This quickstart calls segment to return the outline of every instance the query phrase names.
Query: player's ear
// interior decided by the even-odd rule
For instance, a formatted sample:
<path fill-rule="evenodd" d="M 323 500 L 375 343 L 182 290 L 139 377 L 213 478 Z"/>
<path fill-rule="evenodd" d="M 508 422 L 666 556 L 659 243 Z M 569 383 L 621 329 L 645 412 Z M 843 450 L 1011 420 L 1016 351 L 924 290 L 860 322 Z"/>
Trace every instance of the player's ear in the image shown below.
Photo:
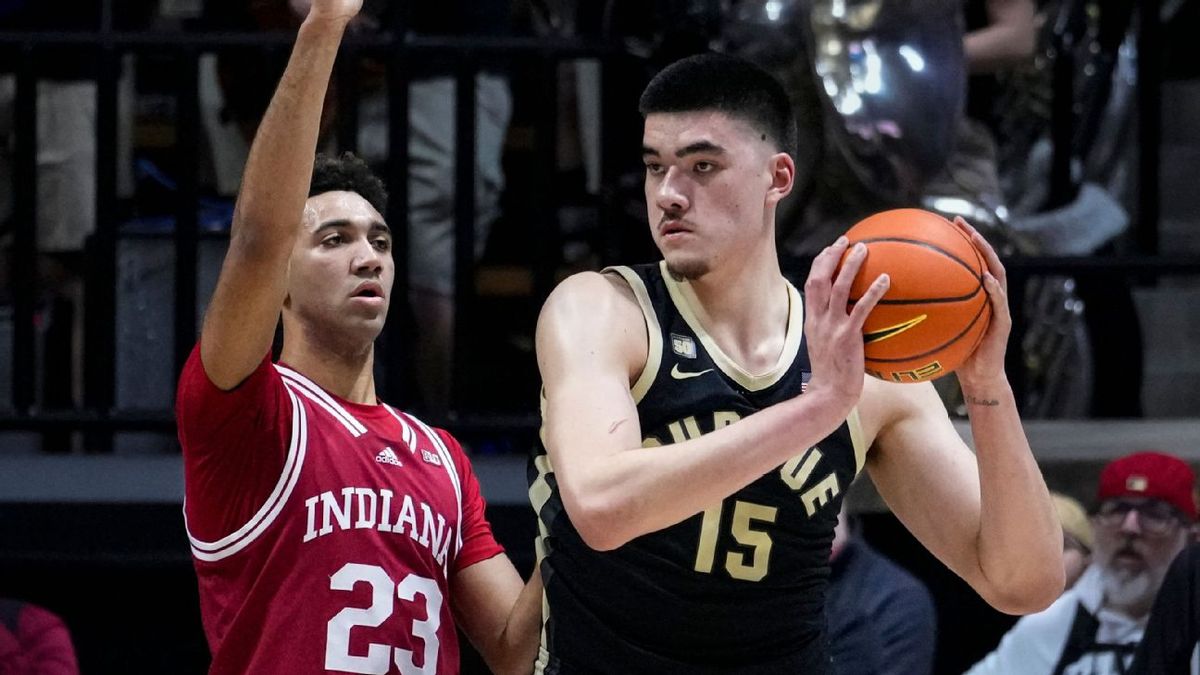
<path fill-rule="evenodd" d="M 769 159 L 769 168 L 771 175 L 771 186 L 767 196 L 769 201 L 775 203 L 780 201 L 790 193 L 794 185 L 796 169 L 793 158 L 787 153 L 779 152 L 772 155 Z"/>

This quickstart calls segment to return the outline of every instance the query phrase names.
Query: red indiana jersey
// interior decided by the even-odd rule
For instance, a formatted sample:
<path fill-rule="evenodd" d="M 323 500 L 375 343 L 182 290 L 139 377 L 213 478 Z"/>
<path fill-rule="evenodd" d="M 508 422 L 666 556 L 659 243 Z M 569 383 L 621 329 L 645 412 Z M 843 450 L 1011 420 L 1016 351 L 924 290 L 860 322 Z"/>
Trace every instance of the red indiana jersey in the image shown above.
<path fill-rule="evenodd" d="M 484 501 L 464 453 L 452 437 L 384 404 L 363 406 L 337 398 L 295 371 L 266 360 L 234 391 L 222 392 L 206 377 L 196 348 L 182 371 L 177 400 L 178 429 L 185 459 L 185 520 L 198 579 L 202 621 L 213 656 L 211 674 L 306 673 L 453 674 L 459 672 L 459 650 L 449 597 L 450 581 L 458 571 L 502 552 L 484 517 Z"/>

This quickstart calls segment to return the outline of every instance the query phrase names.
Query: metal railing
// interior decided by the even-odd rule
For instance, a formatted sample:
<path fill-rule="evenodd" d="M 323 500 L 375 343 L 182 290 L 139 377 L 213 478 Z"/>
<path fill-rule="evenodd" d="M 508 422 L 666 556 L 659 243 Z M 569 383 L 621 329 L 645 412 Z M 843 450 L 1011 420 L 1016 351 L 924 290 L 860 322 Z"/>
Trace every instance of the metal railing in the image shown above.
<path fill-rule="evenodd" d="M 266 51 L 290 48 L 295 33 L 269 32 L 144 32 L 113 29 L 111 0 L 105 0 L 99 31 L 0 32 L 0 54 L 13 56 L 16 79 L 13 290 L 12 411 L 0 410 L 0 430 L 89 432 L 89 450 L 106 450 L 115 431 L 172 431 L 174 426 L 170 410 L 124 410 L 115 407 L 116 298 L 118 227 L 116 186 L 117 86 L 120 58 L 125 54 L 171 56 L 175 70 L 177 118 L 174 151 L 179 166 L 173 244 L 175 260 L 173 372 L 178 373 L 195 343 L 197 311 L 197 254 L 199 241 L 214 234 L 199 232 L 196 207 L 200 194 L 198 64 L 203 53 L 252 49 Z M 88 242 L 85 255 L 84 406 L 76 410 L 39 410 L 35 405 L 35 321 L 37 290 L 36 64 L 40 52 L 64 47 L 91 48 L 97 60 L 96 228 Z M 398 30 L 388 35 L 346 37 L 336 71 L 346 86 L 339 87 L 340 122 L 336 134 L 341 150 L 354 150 L 357 138 L 357 63 L 364 55 L 385 60 L 391 124 L 387 166 L 383 176 L 391 198 L 387 215 L 395 240 L 396 298 L 407 297 L 408 165 L 407 127 L 409 63 L 434 57 L 453 61 L 457 101 L 475 101 L 476 71 L 498 59 L 537 72 L 541 113 L 532 121 L 536 129 L 535 193 L 543 198 L 532 207 L 537 258 L 548 263 L 534 267 L 533 296 L 544 299 L 554 284 L 555 260 L 550 250 L 557 228 L 551 194 L 557 155 L 555 125 L 559 62 L 584 58 L 607 62 L 630 58 L 620 45 L 542 37 L 425 37 Z M 474 292 L 475 160 L 476 106 L 459 104 L 455 120 L 455 311 L 467 306 Z M 502 415 L 483 413 L 461 415 L 454 425 L 466 431 L 529 432 L 535 425 L 534 415 Z M 392 355 L 404 353 L 402 331 L 389 324 L 382 337 Z M 396 390 L 400 363 L 385 364 L 381 391 Z M 454 357 L 462 359 L 464 321 L 456 321 Z"/>

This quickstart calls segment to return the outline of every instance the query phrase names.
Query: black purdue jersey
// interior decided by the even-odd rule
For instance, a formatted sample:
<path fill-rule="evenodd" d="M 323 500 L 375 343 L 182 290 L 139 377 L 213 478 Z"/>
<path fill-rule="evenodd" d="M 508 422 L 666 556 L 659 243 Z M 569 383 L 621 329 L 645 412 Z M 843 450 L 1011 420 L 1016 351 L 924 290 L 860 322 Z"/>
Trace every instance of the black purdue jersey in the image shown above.
<path fill-rule="evenodd" d="M 863 464 L 865 455 L 856 409 L 844 424 L 813 448 L 797 447 L 795 457 L 718 504 L 674 526 L 635 539 L 613 551 L 594 551 L 583 542 L 565 511 L 545 447 L 539 447 L 530 468 L 530 496 L 540 521 L 538 552 L 548 608 L 536 672 L 551 675 L 574 673 L 754 673 L 823 674 L 830 668 L 823 609 L 831 541 L 843 493 Z M 628 281 L 645 315 L 649 336 L 648 364 L 633 386 L 645 451 L 706 433 L 803 392 L 810 372 L 803 334 L 803 300 L 789 283 L 790 310 L 785 345 L 776 367 L 758 377 L 745 372 L 726 356 L 697 322 L 696 299 L 687 283 L 674 280 L 662 264 L 609 269 Z"/>

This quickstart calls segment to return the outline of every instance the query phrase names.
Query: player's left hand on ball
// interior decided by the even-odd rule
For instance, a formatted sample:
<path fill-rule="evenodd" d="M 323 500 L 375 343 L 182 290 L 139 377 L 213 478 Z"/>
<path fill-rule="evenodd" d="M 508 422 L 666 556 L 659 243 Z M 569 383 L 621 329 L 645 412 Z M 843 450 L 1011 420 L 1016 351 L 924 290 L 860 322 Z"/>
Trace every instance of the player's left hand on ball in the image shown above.
<path fill-rule="evenodd" d="M 845 237 L 840 237 L 835 243 L 825 249 L 815 258 L 805 285 L 806 310 L 805 329 L 812 369 L 812 378 L 809 391 L 827 390 L 840 400 L 856 403 L 861 393 L 865 363 L 862 329 L 866 318 L 889 287 L 888 275 L 880 275 L 852 308 L 847 309 L 851 286 L 867 256 L 867 247 L 861 243 L 852 247 Z"/>
<path fill-rule="evenodd" d="M 991 315 L 988 328 L 974 352 L 956 371 L 960 382 L 965 385 L 980 383 L 1006 378 L 1004 367 L 1006 349 L 1012 323 L 1008 300 L 1008 293 L 1006 272 L 994 248 L 976 229 L 959 216 L 953 222 L 967 235 L 983 257 L 987 267 L 983 275 L 983 286 L 990 299 Z"/>

